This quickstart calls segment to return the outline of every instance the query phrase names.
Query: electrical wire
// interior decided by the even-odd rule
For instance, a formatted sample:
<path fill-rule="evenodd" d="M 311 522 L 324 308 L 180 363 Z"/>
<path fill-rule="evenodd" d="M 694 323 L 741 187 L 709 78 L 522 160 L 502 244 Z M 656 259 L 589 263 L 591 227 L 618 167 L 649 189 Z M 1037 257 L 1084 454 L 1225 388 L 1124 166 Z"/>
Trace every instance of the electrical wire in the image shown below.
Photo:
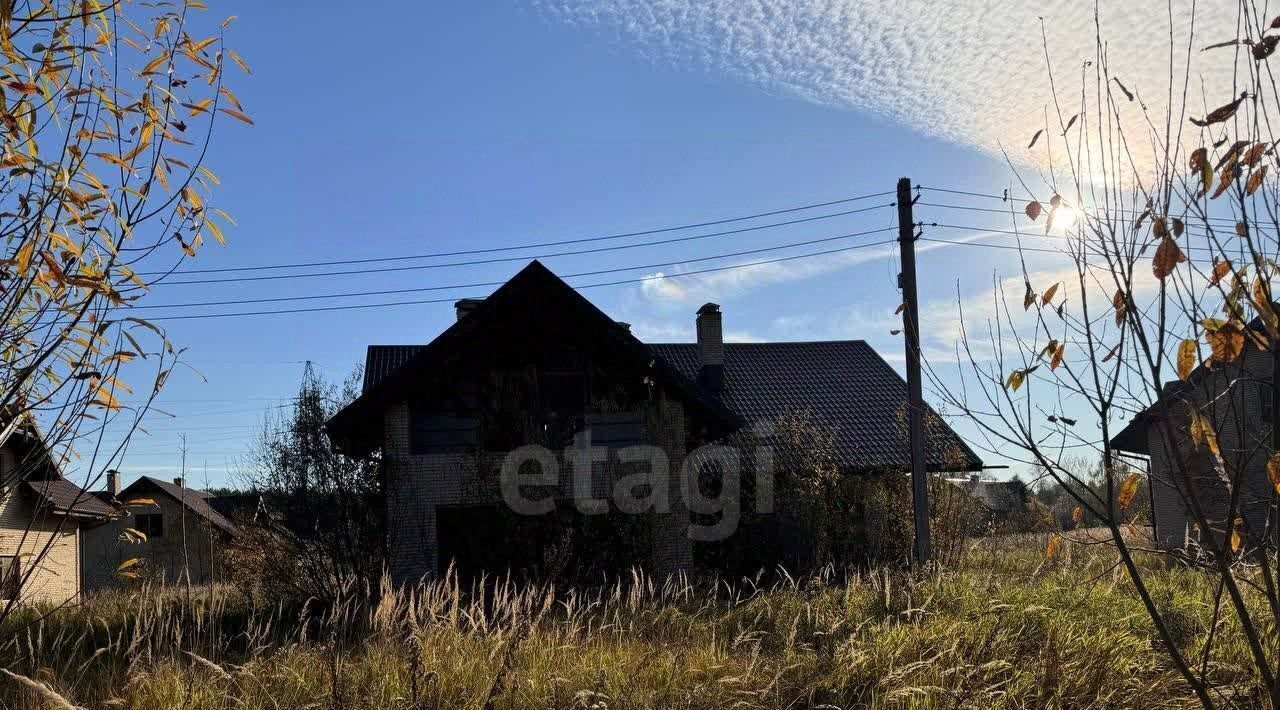
<path fill-rule="evenodd" d="M 1005 201 L 1012 199 L 1037 200 L 1038 198 L 1028 196 L 1000 195 L 945 188 L 922 186 L 914 186 L 919 190 L 975 197 Z M 1233 221 L 1223 218 L 1209 218 L 1207 222 L 1220 224 L 1225 227 L 1233 226 Z M 1111 211 L 1122 214 L 1140 215 L 1145 213 L 1139 211 L 1121 208 L 1112 208 Z M 1004 214 L 1010 214 L 1009 210 L 998 210 L 984 209 L 984 211 L 998 212 Z M 935 205 L 945 207 L 947 205 Z"/>
<path fill-rule="evenodd" d="M 484 265 L 600 253 L 686 242 L 798 224 L 868 212 L 893 206 L 890 203 L 853 210 L 731 230 L 622 245 L 507 257 L 408 266 L 386 267 L 353 270 L 271 275 L 173 281 L 162 281 L 165 286 L 271 281 L 287 279 L 323 277 L 440 269 Z"/>
<path fill-rule="evenodd" d="M 575 286 L 578 290 L 618 285 L 640 283 L 657 280 L 686 277 L 702 274 L 726 271 L 828 255 L 895 243 L 896 239 L 882 241 L 746 263 L 734 265 L 709 268 L 685 272 L 595 283 Z M 151 317 L 148 321 L 170 321 L 303 313 L 353 310 L 454 302 L 457 298 L 414 300 L 369 304 L 354 304 L 293 309 L 165 316 Z M 887 228 L 868 233 L 888 231 Z"/>
<path fill-rule="evenodd" d="M 961 230 L 977 233 L 987 233 L 1022 237 L 1033 240 L 1047 239 L 1072 241 L 1070 237 L 1062 235 L 1040 235 L 1027 232 L 1020 232 L 996 229 L 991 229 L 969 225 L 956 225 L 941 223 L 925 223 L 929 226 L 941 228 Z M 1207 252 L 1214 256 L 1223 254 L 1222 250 L 1205 246 L 1181 245 L 1180 248 L 1185 251 L 1196 251 Z M 1056 253 L 1067 253 L 1060 250 L 1047 250 Z"/>
<path fill-rule="evenodd" d="M 279 264 L 182 270 L 180 274 L 218 273 L 357 264 L 494 253 L 614 240 L 732 223 L 850 203 L 894 194 L 894 191 L 885 191 L 835 200 L 729 218 L 608 235 L 475 249 L 384 257 L 289 263 Z M 168 271 L 154 272 L 141 272 L 140 275 L 166 275 Z M 839 216 L 846 213 L 839 213 L 831 216 Z"/>
<path fill-rule="evenodd" d="M 134 310 L 151 309 L 206 307 L 254 304 L 402 294 L 502 286 L 505 281 L 487 281 L 473 283 L 383 290 L 277 297 L 168 304 L 149 304 L 132 307 Z M 756 254 L 847 239 L 888 231 L 896 227 L 889 227 L 808 240 L 780 244 L 753 249 L 680 260 L 681 264 L 696 263 Z M 565 279 L 651 269 L 672 265 L 672 260 L 641 265 L 594 270 L 560 275 Z"/>

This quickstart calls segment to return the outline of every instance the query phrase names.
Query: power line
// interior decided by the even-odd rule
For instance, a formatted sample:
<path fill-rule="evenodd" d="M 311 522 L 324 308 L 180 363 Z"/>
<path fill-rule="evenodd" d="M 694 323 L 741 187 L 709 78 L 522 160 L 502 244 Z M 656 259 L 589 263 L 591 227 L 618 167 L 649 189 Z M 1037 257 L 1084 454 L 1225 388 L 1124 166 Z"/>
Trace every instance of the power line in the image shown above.
<path fill-rule="evenodd" d="M 659 275 L 574 286 L 578 290 L 592 288 L 637 283 L 739 269 L 840 253 L 866 248 L 891 244 L 894 240 L 882 241 L 746 263 L 665 275 Z M 257 311 L 152 317 L 147 320 L 154 321 L 188 320 L 217 318 L 353 310 L 454 302 L 458 298 L 443 298 L 368 304 L 359 304 L 265 311 Z M 878 230 L 871 230 L 865 234 L 889 231 L 895 228 L 885 228 Z"/>
<path fill-rule="evenodd" d="M 473 283 L 383 290 L 247 299 L 170 304 L 151 304 L 136 306 L 133 309 L 185 308 L 284 302 L 387 295 L 493 287 L 502 285 L 505 281 L 486 281 Z M 753 249 L 680 260 L 681 264 L 696 263 L 756 254 L 853 238 L 886 231 L 886 229 L 878 229 L 795 242 L 791 242 Z M 561 275 L 565 279 L 658 268 L 671 265 L 672 260 L 641 265 L 594 270 Z"/>
<path fill-rule="evenodd" d="M 941 223 L 926 223 L 930 226 L 941 228 L 963 230 L 978 233 L 986 233 L 1015 236 L 1033 240 L 1048 239 L 1063 241 L 1082 241 L 1087 246 L 1091 244 L 1096 240 L 1073 240 L 1070 236 L 1049 234 L 1043 235 L 1005 230 L 991 229 L 969 225 L 956 225 Z M 1229 255 L 1227 251 L 1208 246 L 1180 245 L 1181 249 L 1185 251 L 1196 251 L 1207 252 L 1213 255 Z M 1062 254 L 1068 253 L 1060 250 L 1047 250 Z M 982 244 L 977 241 L 972 244 Z M 963 242 L 967 244 L 972 242 Z"/>
<path fill-rule="evenodd" d="M 917 189 L 921 190 L 999 200 L 1003 202 L 1012 199 L 1038 200 L 1033 196 L 998 195 L 962 190 L 935 187 L 917 186 Z M 1121 214 L 1140 215 L 1145 213 L 1140 211 L 1116 207 L 1109 210 Z M 1224 218 L 1206 218 L 1207 222 L 1215 222 L 1223 226 L 1232 226 L 1232 221 Z M 1012 211 L 981 208 L 971 208 L 980 211 L 996 212 L 1008 215 Z M 948 205 L 931 205 L 941 207 L 951 207 Z"/>
<path fill-rule="evenodd" d="M 486 254 L 607 241 L 740 222 L 860 201 L 890 195 L 892 191 L 887 191 L 837 200 L 731 218 L 617 234 L 475 249 L 393 256 L 248 266 L 182 270 L 177 274 L 221 273 L 376 263 L 456 256 Z M 892 205 L 884 205 L 870 208 L 846 211 L 735 230 L 729 230 L 705 236 L 719 236 L 844 216 Z M 139 275 L 171 275 L 165 271 L 143 272 Z M 201 283 L 197 281 L 184 282 L 165 282 L 171 285 L 177 283 Z"/>
<path fill-rule="evenodd" d="M 816 221 L 867 212 L 888 207 L 889 203 L 852 210 L 723 231 L 629 244 L 517 256 L 470 260 L 441 263 L 335 271 L 207 279 L 200 279 L 162 282 L 165 286 L 270 281 L 299 278 L 307 278 L 427 270 L 484 265 L 600 253 L 694 241 Z"/>

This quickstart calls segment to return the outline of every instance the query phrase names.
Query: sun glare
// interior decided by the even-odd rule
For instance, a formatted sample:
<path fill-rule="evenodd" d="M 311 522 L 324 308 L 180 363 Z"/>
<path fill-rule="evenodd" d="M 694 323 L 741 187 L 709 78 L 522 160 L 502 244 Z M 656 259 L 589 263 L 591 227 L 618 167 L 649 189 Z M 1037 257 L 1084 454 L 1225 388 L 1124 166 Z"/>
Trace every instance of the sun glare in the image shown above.
<path fill-rule="evenodd" d="M 1053 226 L 1064 231 L 1071 229 L 1075 224 L 1077 220 L 1077 215 L 1073 209 L 1062 205 L 1053 212 Z"/>

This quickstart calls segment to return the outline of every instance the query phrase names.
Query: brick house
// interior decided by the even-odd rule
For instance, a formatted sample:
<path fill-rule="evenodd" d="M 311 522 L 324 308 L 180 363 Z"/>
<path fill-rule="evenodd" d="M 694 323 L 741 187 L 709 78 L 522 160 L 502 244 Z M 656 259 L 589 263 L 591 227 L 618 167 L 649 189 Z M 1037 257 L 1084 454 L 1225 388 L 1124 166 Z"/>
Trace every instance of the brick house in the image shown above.
<path fill-rule="evenodd" d="M 1238 508 L 1247 545 L 1262 542 L 1276 491 L 1269 479 L 1265 465 L 1273 449 L 1274 404 L 1272 400 L 1272 354 L 1246 343 L 1242 356 L 1233 362 L 1197 367 L 1186 380 L 1164 384 L 1159 400 L 1135 415 L 1111 441 L 1111 448 L 1146 465 L 1154 535 L 1158 547 L 1165 550 L 1181 550 L 1205 532 L 1193 526 L 1192 504 L 1201 507 L 1214 535 L 1224 535 L 1232 525 L 1226 520 L 1231 491 L 1224 481 L 1224 472 L 1239 479 Z M 1197 446 L 1190 435 L 1193 409 L 1213 423 L 1221 453 L 1222 469 L 1205 442 Z"/>
<path fill-rule="evenodd" d="M 696 312 L 697 343 L 645 344 L 535 260 L 486 299 L 458 301 L 456 322 L 426 345 L 369 346 L 361 396 L 330 419 L 327 429 L 336 446 L 354 456 L 380 453 L 386 497 L 386 559 L 394 580 L 405 581 L 440 573 L 452 563 L 462 570 L 498 572 L 531 556 L 555 552 L 545 528 L 571 524 L 563 512 L 593 527 L 587 537 L 611 556 L 624 546 L 633 554 L 630 561 L 660 575 L 691 569 L 695 559 L 690 507 L 677 474 L 665 479 L 667 505 L 647 508 L 643 515 L 622 515 L 607 493 L 632 471 L 621 452 L 591 463 L 589 480 L 549 480 L 541 490 L 556 512 L 510 522 L 500 478 L 505 453 L 533 443 L 564 454 L 565 462 L 587 443 L 617 451 L 638 445 L 655 447 L 669 471 L 677 472 L 707 444 L 730 441 L 747 432 L 767 431 L 771 421 L 793 409 L 811 412 L 832 433 L 833 457 L 843 475 L 875 470 L 907 471 L 909 458 L 903 421 L 908 388 L 902 379 L 865 341 L 723 343 L 722 313 L 716 304 L 706 304 Z M 981 460 L 931 412 L 928 463 L 933 471 L 981 470 Z M 627 540 L 609 538 L 621 526 L 632 530 Z M 779 510 L 785 510 L 786 491 L 778 491 Z M 640 486 L 652 497 L 660 492 Z"/>
<path fill-rule="evenodd" d="M 78 601 L 84 591 L 84 532 L 109 520 L 115 513 L 114 509 L 63 477 L 34 425 L 18 427 L 0 447 L 0 609 L 15 598 L 22 603 L 44 602 L 57 604 Z"/>
<path fill-rule="evenodd" d="M 220 552 L 239 533 L 235 524 L 217 508 L 218 501 L 203 491 L 191 488 L 180 477 L 171 482 L 143 475 L 122 490 L 120 473 L 111 471 L 107 476 L 107 488 L 93 495 L 119 512 L 107 523 L 85 530 L 84 535 L 86 592 L 119 586 L 124 582 L 116 572 L 122 562 L 135 557 L 143 561 L 137 571 L 150 581 L 174 584 L 207 584 L 221 579 Z M 146 537 L 145 541 L 130 542 L 125 532 L 127 528 L 142 532 Z"/>

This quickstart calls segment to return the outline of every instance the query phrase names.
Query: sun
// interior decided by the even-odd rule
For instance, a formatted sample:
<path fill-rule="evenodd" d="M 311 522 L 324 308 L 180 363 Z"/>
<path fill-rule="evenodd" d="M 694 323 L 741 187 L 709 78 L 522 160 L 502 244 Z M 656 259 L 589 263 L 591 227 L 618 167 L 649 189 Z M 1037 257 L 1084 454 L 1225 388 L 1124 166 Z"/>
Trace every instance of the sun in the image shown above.
<path fill-rule="evenodd" d="M 1060 206 L 1054 210 L 1052 214 L 1054 227 L 1062 229 L 1064 232 L 1070 229 L 1076 224 L 1077 218 L 1075 210 L 1066 206 Z"/>

